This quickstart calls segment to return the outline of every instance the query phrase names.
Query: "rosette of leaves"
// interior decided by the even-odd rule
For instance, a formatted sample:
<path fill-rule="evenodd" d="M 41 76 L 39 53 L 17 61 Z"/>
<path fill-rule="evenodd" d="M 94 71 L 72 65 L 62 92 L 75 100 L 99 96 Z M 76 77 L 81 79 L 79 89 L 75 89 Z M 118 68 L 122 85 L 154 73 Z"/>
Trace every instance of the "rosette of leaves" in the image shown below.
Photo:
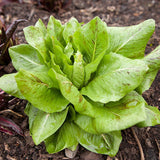
<path fill-rule="evenodd" d="M 71 18 L 66 24 L 62 25 L 60 21 L 51 16 L 48 23 L 47 28 L 40 19 L 35 25 L 24 28 L 25 37 L 28 43 L 12 47 L 9 50 L 13 65 L 18 72 L 6 75 L 0 78 L 0 88 L 6 92 L 14 96 L 28 101 L 25 111 L 29 118 L 29 124 L 30 132 L 35 143 L 37 145 L 44 141 L 48 152 L 55 153 L 67 148 L 74 151 L 79 143 L 84 147 L 93 152 L 114 156 L 118 151 L 122 139 L 120 131 L 135 125 L 141 127 L 152 126 L 160 123 L 160 114 L 157 107 L 149 106 L 143 98 L 142 93 L 150 87 L 160 67 L 160 45 L 148 55 L 144 56 L 145 47 L 155 28 L 155 22 L 151 19 L 137 25 L 126 27 L 109 27 L 101 19 L 97 17 L 93 19 L 88 23 L 84 25 L 78 22 L 75 18 Z"/>

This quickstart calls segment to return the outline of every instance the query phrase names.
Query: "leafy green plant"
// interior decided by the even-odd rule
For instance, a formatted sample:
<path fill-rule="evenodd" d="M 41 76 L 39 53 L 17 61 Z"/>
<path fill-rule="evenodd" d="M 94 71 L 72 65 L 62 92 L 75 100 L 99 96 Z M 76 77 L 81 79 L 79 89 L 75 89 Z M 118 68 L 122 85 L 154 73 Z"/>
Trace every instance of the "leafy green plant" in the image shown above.
<path fill-rule="evenodd" d="M 0 78 L 0 88 L 9 94 L 19 98 L 29 100 L 25 110 L 29 118 L 29 124 L 30 132 L 35 143 L 37 145 L 44 141 L 48 152 L 55 153 L 67 148 L 74 151 L 79 143 L 84 147 L 93 152 L 114 156 L 117 152 L 122 139 L 120 131 L 135 125 L 141 127 L 151 126 L 160 124 L 160 113 L 156 107 L 149 106 L 145 101 L 141 95 L 146 90 L 150 87 L 160 67 L 160 45 L 148 55 L 144 56 L 145 47 L 155 28 L 155 23 L 153 19 L 147 20 L 140 24 L 128 27 L 108 27 L 100 18 L 96 17 L 88 23 L 82 26 L 75 18 L 71 18 L 66 24 L 62 25 L 60 21 L 51 16 L 46 29 L 46 27 L 40 19 L 34 26 L 30 26 L 24 29 L 25 37 L 28 43 L 12 47 L 9 50 L 13 65 L 18 72 L 6 75 Z"/>

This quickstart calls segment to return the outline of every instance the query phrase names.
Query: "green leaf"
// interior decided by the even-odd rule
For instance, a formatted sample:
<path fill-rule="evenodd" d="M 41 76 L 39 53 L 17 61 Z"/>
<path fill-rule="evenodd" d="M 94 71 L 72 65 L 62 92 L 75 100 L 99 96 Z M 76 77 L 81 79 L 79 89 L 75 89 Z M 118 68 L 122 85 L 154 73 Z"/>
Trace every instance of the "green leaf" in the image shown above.
<path fill-rule="evenodd" d="M 35 113 L 37 114 L 33 116 L 33 111 L 35 107 L 31 105 L 30 108 L 31 112 L 27 112 L 30 114 L 28 114 L 30 123 L 30 132 L 34 141 L 36 145 L 40 144 L 41 142 L 53 134 L 58 130 L 65 120 L 68 112 L 68 108 L 63 111 L 54 113 L 47 113 L 40 110 L 39 110 Z"/>
<path fill-rule="evenodd" d="M 21 45 L 14 46 L 10 48 L 9 47 L 9 51 L 12 61 L 12 62 L 16 70 L 19 71 L 21 69 L 23 69 L 29 71 L 34 71 L 35 68 L 39 68 L 42 64 L 43 65 L 39 59 L 38 54 L 39 54 L 36 49 L 35 49 L 29 45 L 25 44 L 21 44 Z"/>
<path fill-rule="evenodd" d="M 65 75 L 62 71 L 60 67 L 60 66 L 55 63 L 55 55 L 51 52 L 50 51 L 51 62 L 51 66 L 56 72 L 60 74 Z"/>
<path fill-rule="evenodd" d="M 140 94 L 141 94 L 145 91 L 149 89 L 152 84 L 152 83 L 154 80 L 158 72 L 158 70 L 155 70 L 150 72 L 148 71 L 144 77 L 143 81 L 142 82 L 136 89 L 136 91 Z"/>
<path fill-rule="evenodd" d="M 73 105 L 70 105 L 69 108 L 68 112 L 67 121 L 71 122 L 71 121 L 75 120 L 76 116 L 76 112 Z"/>
<path fill-rule="evenodd" d="M 40 18 L 36 23 L 35 26 L 37 28 L 43 33 L 44 40 L 45 42 L 45 46 L 48 50 L 53 51 L 53 42 L 52 37 L 48 34 L 47 29 L 45 25 Z M 48 55 L 48 52 L 47 53 Z"/>
<path fill-rule="evenodd" d="M 82 113 L 90 114 L 90 111 L 92 114 L 92 106 L 90 106 L 85 99 L 80 93 L 77 88 L 73 84 L 67 77 L 63 75 L 58 73 L 52 68 L 51 70 L 55 76 L 53 76 L 57 79 L 59 86 L 60 90 L 62 94 L 69 102 L 73 104 L 76 111 Z M 88 109 L 87 106 L 87 105 L 89 105 Z"/>
<path fill-rule="evenodd" d="M 32 127 L 32 123 L 33 124 L 35 117 L 36 119 L 37 114 L 39 111 L 39 109 L 34 107 L 31 103 L 28 102 L 25 109 L 25 113 L 29 118 L 29 129 L 33 128 Z"/>
<path fill-rule="evenodd" d="M 33 47 L 38 50 L 41 56 L 43 57 L 45 63 L 46 62 L 49 60 L 49 52 L 46 45 L 45 38 L 44 34 L 40 28 L 32 26 L 31 26 L 24 28 L 24 34 L 27 42 Z"/>
<path fill-rule="evenodd" d="M 78 145 L 78 142 L 76 137 L 77 131 L 77 129 L 74 124 L 69 122 L 65 122 L 61 128 L 54 134 L 45 140 L 45 144 L 46 146 L 47 152 L 51 153 L 55 153 L 60 151 L 66 148 L 68 148 L 72 147 L 72 149 L 75 150 L 77 145 Z M 74 146 L 76 147 L 73 148 L 73 146 Z"/>
<path fill-rule="evenodd" d="M 146 109 L 145 107 L 147 118 L 145 119 L 146 120 L 137 124 L 138 127 L 145 127 L 159 125 L 160 123 L 160 112 L 156 107 L 150 106 L 146 106 Z"/>
<path fill-rule="evenodd" d="M 59 20 L 57 20 L 52 16 L 51 15 L 47 26 L 47 31 L 50 36 L 51 37 L 55 39 L 61 43 L 63 45 L 65 45 L 65 43 L 62 32 L 63 32 L 64 28 L 64 27 Z"/>
<path fill-rule="evenodd" d="M 149 72 L 154 71 L 157 69 L 160 69 L 160 44 L 158 47 L 149 54 L 142 59 L 143 61 L 144 59 L 144 62 L 148 65 L 149 69 Z"/>
<path fill-rule="evenodd" d="M 121 132 L 119 131 L 99 135 L 93 134 L 88 133 L 82 130 L 81 129 L 78 133 L 78 134 L 77 138 L 80 144 L 87 149 L 93 152 L 101 154 L 105 154 L 111 156 L 115 156 L 118 151 L 122 138 L 121 136 Z"/>
<path fill-rule="evenodd" d="M 54 52 L 53 50 L 54 56 L 54 60 L 56 64 L 60 66 L 60 68 L 63 72 L 64 73 L 68 76 L 69 79 L 72 79 L 73 67 L 71 64 L 71 62 L 69 58 L 63 53 L 63 51 L 60 46 L 56 45 L 54 47 Z"/>
<path fill-rule="evenodd" d="M 51 87 L 55 87 L 56 88 L 55 84 L 53 82 L 49 76 L 48 77 L 48 72 L 49 68 L 45 65 L 43 65 L 39 59 L 39 55 L 37 51 L 32 47 L 31 46 L 26 44 L 22 44 L 22 45 L 15 46 L 10 48 L 10 55 L 12 59 L 12 62 L 14 66 L 18 71 L 22 69 L 23 69 L 32 73 L 36 76 L 42 81 L 46 83 Z"/>
<path fill-rule="evenodd" d="M 120 99 L 126 95 L 128 93 L 136 88 L 141 84 L 142 80 L 148 69 L 148 68 L 143 61 L 139 60 L 132 60 L 130 59 L 114 53 L 109 53 L 111 54 L 105 55 L 100 64 L 96 73 L 96 75 L 93 79 L 86 87 L 82 88 L 81 92 L 82 94 L 87 96 L 94 101 L 102 102 L 103 103 L 107 103 L 111 101 L 116 101 Z"/>
<path fill-rule="evenodd" d="M 66 42 L 66 43 L 70 42 L 70 37 L 71 39 L 73 35 L 75 31 L 76 31 L 81 27 L 80 23 L 78 23 L 77 19 L 73 18 L 72 18 L 65 24 L 63 32 L 63 36 Z"/>
<path fill-rule="evenodd" d="M 22 70 L 15 76 L 18 87 L 25 98 L 37 108 L 45 112 L 52 113 L 61 111 L 65 109 L 69 102 L 61 95 L 60 91 L 54 88 L 50 88 L 49 85 L 40 80 L 40 79 L 33 74 L 28 72 L 24 70 Z"/>
<path fill-rule="evenodd" d="M 106 25 L 100 18 L 96 17 L 88 23 L 86 24 L 80 29 L 75 32 L 73 36 L 73 41 L 78 51 L 79 50 L 83 55 L 84 59 L 86 63 L 89 63 L 93 61 L 103 52 L 105 52 L 108 46 L 108 36 L 107 29 Z"/>
<path fill-rule="evenodd" d="M 45 25 L 42 21 L 41 19 L 40 19 L 36 22 L 35 27 L 39 28 L 44 35 L 45 36 L 47 34 L 47 30 Z"/>
<path fill-rule="evenodd" d="M 141 94 L 145 91 L 149 89 L 157 74 L 159 69 L 160 69 L 160 44 L 158 47 L 149 54 L 142 59 L 147 65 L 148 65 L 149 69 L 147 73 L 144 78 L 143 82 L 140 85 L 136 90 Z"/>
<path fill-rule="evenodd" d="M 73 70 L 72 81 L 73 83 L 78 89 L 82 87 L 84 82 L 85 75 L 84 68 L 84 63 L 82 54 L 79 52 L 78 51 L 74 57 L 75 57 L 75 58 L 73 66 Z"/>
<path fill-rule="evenodd" d="M 4 75 L 1 77 L 0 78 L 0 89 L 4 90 L 5 92 L 13 96 L 17 97 L 21 99 L 25 99 L 25 98 L 21 93 L 18 87 L 16 82 L 15 77 L 17 74 L 18 73 L 11 73 L 13 74 L 8 74 Z"/>
<path fill-rule="evenodd" d="M 99 64 L 100 64 L 101 61 L 104 55 L 104 53 L 101 53 L 95 60 L 90 63 L 88 63 L 85 67 L 85 85 L 87 85 L 87 84 L 91 78 L 91 75 L 95 72 L 96 72 L 97 69 Z"/>
<path fill-rule="evenodd" d="M 145 106 L 145 102 L 142 97 L 135 92 L 131 93 L 125 98 L 117 104 L 113 103 L 112 107 L 104 106 L 104 104 L 100 103 L 93 103 L 82 96 L 76 87 L 65 77 L 55 72 L 56 77 L 58 81 L 61 92 L 64 97 L 73 104 L 76 111 L 81 114 L 80 116 L 83 116 L 79 123 L 76 121 L 83 129 L 88 129 L 92 133 L 105 133 L 117 130 L 125 129 L 134 125 L 146 119 Z M 95 126 L 96 124 L 98 129 L 94 130 Z M 96 123 L 92 122 L 92 117 Z M 117 123 L 117 125 L 114 124 Z"/>
<path fill-rule="evenodd" d="M 53 69 L 50 69 L 48 72 L 48 74 L 52 80 L 53 84 L 54 84 L 54 88 L 59 89 L 59 85 L 57 80 L 56 77 L 55 73 L 51 70 Z"/>
<path fill-rule="evenodd" d="M 69 41 L 64 49 L 64 54 L 67 55 L 68 59 L 69 58 L 73 55 L 74 51 L 73 46 L 72 48 L 72 43 L 70 42 Z"/>
<path fill-rule="evenodd" d="M 121 140 L 122 139 L 120 131 L 110 133 L 106 134 L 97 135 L 88 133 L 82 130 L 76 125 L 73 123 L 65 122 L 61 128 L 53 135 L 46 139 L 45 142 L 46 148 L 49 153 L 55 153 L 60 151 L 66 148 L 71 148 L 71 146 L 73 150 L 75 150 L 78 143 L 79 142 L 82 146 L 91 151 L 97 153 L 106 154 L 112 156 L 114 156 L 118 151 Z M 74 147 L 74 148 L 72 147 L 73 145 Z"/>
<path fill-rule="evenodd" d="M 96 134 L 106 133 L 114 131 L 123 130 L 145 120 L 146 118 L 145 106 L 145 102 L 143 98 L 135 92 L 131 92 L 118 102 L 114 102 L 108 103 L 103 107 L 98 104 L 94 103 L 90 101 L 91 105 L 95 107 L 93 107 L 93 111 L 95 114 L 95 118 L 94 118 L 80 114 L 76 115 L 75 123 L 81 128 L 87 132 L 91 133 Z"/>
<path fill-rule="evenodd" d="M 151 19 L 144 21 L 144 22 L 137 25 L 126 27 L 107 27 L 108 35 L 108 47 L 106 53 L 107 54 L 111 52 L 115 52 L 116 53 L 121 54 L 126 57 L 133 58 L 139 58 L 144 57 L 144 53 L 146 45 L 149 39 L 153 33 L 155 29 L 155 21 L 152 19 Z"/>

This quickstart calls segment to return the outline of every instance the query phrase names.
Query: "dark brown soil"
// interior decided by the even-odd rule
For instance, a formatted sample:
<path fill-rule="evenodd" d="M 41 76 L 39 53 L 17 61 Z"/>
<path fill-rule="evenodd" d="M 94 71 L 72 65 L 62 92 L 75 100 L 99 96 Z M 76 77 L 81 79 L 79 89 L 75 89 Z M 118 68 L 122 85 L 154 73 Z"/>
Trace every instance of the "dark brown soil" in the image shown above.
<path fill-rule="evenodd" d="M 32 5 L 31 3 L 21 4 L 15 3 L 11 3 L 3 7 L 2 10 L 1 17 L 4 18 L 6 24 L 10 25 L 9 24 L 16 19 L 29 19 L 27 23 L 20 24 L 16 32 L 16 36 L 19 38 L 19 43 L 25 43 L 23 32 L 22 30 L 25 26 L 32 25 L 40 18 L 47 24 L 48 19 L 51 14 L 64 22 L 68 21 L 69 18 L 73 16 L 77 18 L 81 22 L 87 22 L 96 16 L 100 17 L 110 26 L 123 26 L 137 24 L 147 19 L 152 18 L 156 20 L 156 30 L 149 42 L 146 49 L 146 54 L 153 50 L 156 46 L 160 44 L 160 21 L 159 17 L 160 13 L 160 1 L 158 0 L 99 0 L 73 0 L 71 4 L 67 8 L 61 9 L 57 13 L 50 12 L 50 13 Z M 10 136 L 0 132 L 0 160 L 64 160 L 69 159 L 65 156 L 63 151 L 59 153 L 55 154 L 49 154 L 45 151 L 45 147 L 43 143 L 37 146 L 35 146 L 29 134 L 28 123 L 28 119 L 24 113 L 25 101 L 14 100 L 14 104 L 7 104 L 6 107 L 11 109 L 20 114 L 24 117 L 14 117 L 10 115 L 8 116 L 14 121 L 21 126 L 24 131 L 24 137 L 18 136 Z M 80 148 L 77 155 L 73 160 L 140 160 L 140 151 L 132 131 L 130 128 L 122 132 L 123 138 L 120 148 L 119 152 L 115 158 L 111 158 L 107 156 L 101 155 L 96 154 L 88 151 L 81 147 Z M 145 158 L 147 160 L 156 160 L 160 159 L 160 126 L 153 127 L 149 127 L 141 129 L 134 127 L 134 129 L 138 137 L 143 149 Z M 152 86 L 149 90 L 144 93 L 144 97 L 149 104 L 158 107 L 160 106 L 160 71 Z M 0 76 L 6 73 L 10 73 L 14 71 L 12 65 L 4 66 L 0 71 Z"/>

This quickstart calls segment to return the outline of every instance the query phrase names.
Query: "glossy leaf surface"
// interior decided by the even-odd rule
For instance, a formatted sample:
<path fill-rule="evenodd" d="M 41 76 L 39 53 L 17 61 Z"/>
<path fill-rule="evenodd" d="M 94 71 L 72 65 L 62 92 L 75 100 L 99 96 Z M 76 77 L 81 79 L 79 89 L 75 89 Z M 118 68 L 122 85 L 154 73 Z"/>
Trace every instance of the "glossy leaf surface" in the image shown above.
<path fill-rule="evenodd" d="M 47 113 L 40 110 L 36 110 L 35 106 L 29 105 L 27 107 L 27 112 L 29 117 L 30 125 L 30 132 L 35 143 L 36 144 L 38 145 L 40 143 L 51 135 L 55 133 L 63 123 L 65 120 L 68 112 L 68 108 L 61 112 L 53 113 Z M 32 111 L 35 110 L 35 112 Z"/>
<path fill-rule="evenodd" d="M 37 108 L 45 112 L 51 113 L 61 111 L 64 109 L 65 109 L 69 102 L 61 95 L 60 91 L 54 88 L 49 88 L 48 84 L 45 83 L 32 74 L 28 72 L 23 70 L 24 71 L 20 71 L 16 76 L 16 81 L 21 93 L 23 94 L 26 99 L 30 102 Z"/>
<path fill-rule="evenodd" d="M 95 72 L 97 73 L 93 79 L 86 87 L 82 88 L 81 92 L 82 94 L 87 96 L 94 101 L 102 102 L 103 103 L 107 103 L 111 101 L 116 101 L 120 99 L 125 96 L 125 95 L 139 86 L 142 81 L 144 76 L 148 69 L 148 68 L 143 61 L 137 60 L 133 60 L 129 59 L 117 54 L 114 53 L 110 53 L 112 54 L 105 55 L 99 66 L 98 70 Z"/>
<path fill-rule="evenodd" d="M 155 22 L 153 19 L 149 19 L 137 25 L 130 26 L 126 27 L 109 27 L 107 28 L 108 32 L 108 37 L 109 41 L 108 44 L 108 48 L 106 52 L 106 54 L 113 52 L 120 54 L 124 55 L 123 56 L 135 59 L 136 58 L 140 58 L 144 57 L 144 53 L 146 45 L 149 40 L 155 29 Z"/>

